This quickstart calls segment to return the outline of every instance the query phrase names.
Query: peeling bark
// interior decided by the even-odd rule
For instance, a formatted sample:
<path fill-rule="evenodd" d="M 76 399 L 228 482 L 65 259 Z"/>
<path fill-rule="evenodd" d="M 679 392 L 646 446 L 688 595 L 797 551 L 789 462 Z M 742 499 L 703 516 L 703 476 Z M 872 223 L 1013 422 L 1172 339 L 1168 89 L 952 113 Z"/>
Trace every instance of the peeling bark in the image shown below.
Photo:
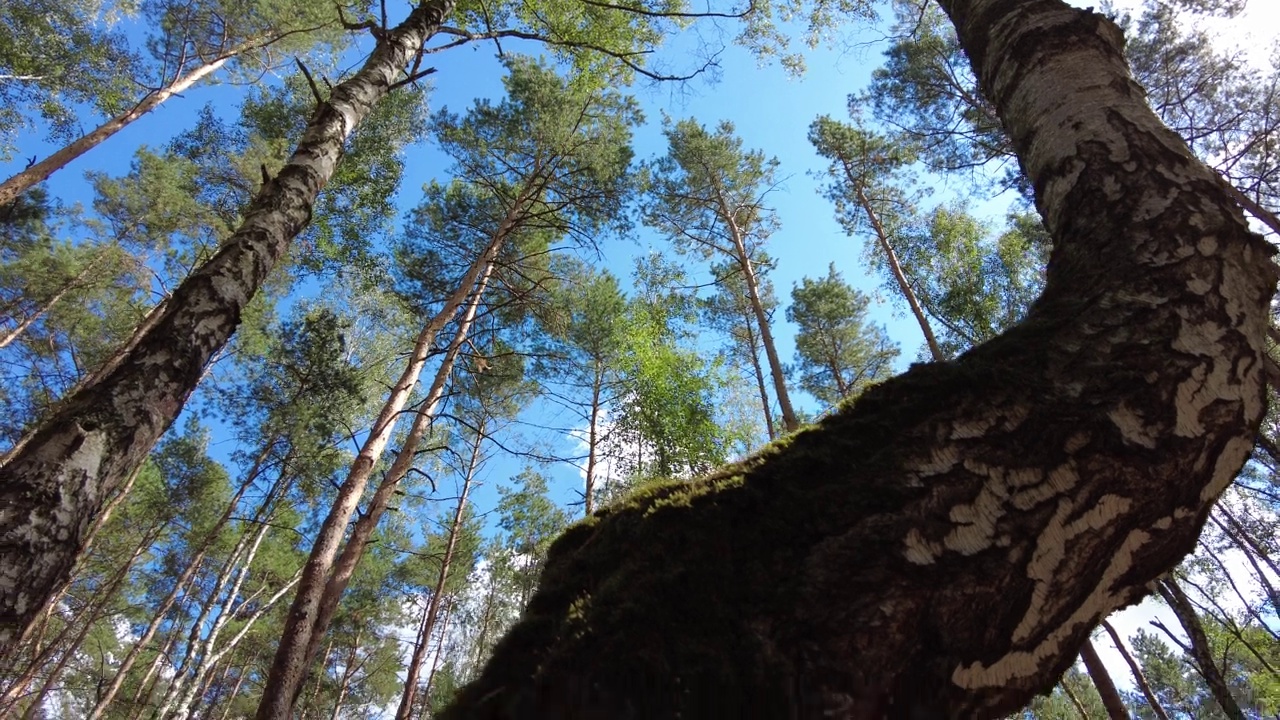
<path fill-rule="evenodd" d="M 1101 619 L 1147 594 L 1149 585 L 1192 549 L 1213 503 L 1234 478 L 1252 449 L 1265 406 L 1264 345 L 1275 279 L 1267 248 L 1215 177 L 1151 112 L 1123 62 L 1121 31 L 1103 16 L 1052 0 L 942 0 L 979 79 L 1010 135 L 1055 244 L 1044 293 L 1023 322 L 953 361 L 923 365 L 869 390 L 854 403 L 743 461 L 690 483 L 672 481 L 641 492 L 573 526 L 552 545 L 537 593 L 480 675 L 441 718 L 774 718 L 1001 717 L 1051 689 Z"/>
<path fill-rule="evenodd" d="M 453 0 L 423 0 L 402 24 L 382 35 L 362 69 L 334 88 L 329 100 L 317 106 L 294 153 L 276 177 L 266 182 L 246 212 L 245 220 L 214 257 L 183 282 L 150 332 L 101 380 L 76 392 L 0 466 L 0 649 L 21 639 L 60 581 L 67 576 L 84 535 L 105 500 L 147 453 L 177 415 L 199 380 L 208 361 L 224 346 L 239 322 L 241 312 L 309 219 L 315 198 L 332 175 L 346 139 L 402 76 L 405 68 L 453 8 Z"/>

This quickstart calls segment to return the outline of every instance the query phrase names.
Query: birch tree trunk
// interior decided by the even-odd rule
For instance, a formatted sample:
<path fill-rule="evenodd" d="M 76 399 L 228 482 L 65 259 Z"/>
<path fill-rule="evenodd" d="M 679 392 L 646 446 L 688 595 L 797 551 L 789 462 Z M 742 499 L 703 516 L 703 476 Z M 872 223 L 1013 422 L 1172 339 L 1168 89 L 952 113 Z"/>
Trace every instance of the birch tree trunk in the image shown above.
<path fill-rule="evenodd" d="M 294 153 L 277 176 L 265 183 L 247 211 L 244 222 L 214 257 L 181 284 L 156 324 L 111 373 L 67 399 L 0 468 L 0 647 L 16 642 L 25 634 L 59 581 L 67 575 L 84 534 L 112 490 L 138 465 L 181 409 L 213 355 L 229 340 L 244 308 L 310 217 L 315 197 L 331 176 L 346 139 L 402 76 L 405 68 L 453 8 L 453 0 L 422 0 L 402 24 L 384 34 L 359 72 L 334 88 L 329 100 L 317 106 Z"/>
<path fill-rule="evenodd" d="M 239 504 L 244 495 L 257 480 L 275 444 L 273 440 L 266 443 L 254 460 L 244 479 L 222 513 L 193 551 L 193 555 L 179 575 L 170 591 L 160 603 L 143 633 L 132 646 L 120 664 L 105 691 L 101 692 L 86 720 L 99 720 L 113 701 L 141 653 L 154 637 L 178 597 L 184 592 L 201 565 L 209 549 Z"/>
<path fill-rule="evenodd" d="M 478 678 L 462 690 L 442 718 L 776 718 L 1001 717 L 1051 689 L 1101 619 L 1147 594 L 1149 585 L 1192 549 L 1212 505 L 1249 457 L 1265 407 L 1265 336 L 1276 277 L 1265 245 L 1214 176 L 1151 112 L 1125 65 L 1121 30 L 1103 16 L 1053 0 L 942 0 L 983 89 L 1004 123 L 1055 244 L 1044 293 L 1021 324 L 952 361 L 926 364 L 870 389 L 857 401 L 752 457 L 698 480 L 658 485 L 573 526 L 552 545 L 537 593 Z"/>

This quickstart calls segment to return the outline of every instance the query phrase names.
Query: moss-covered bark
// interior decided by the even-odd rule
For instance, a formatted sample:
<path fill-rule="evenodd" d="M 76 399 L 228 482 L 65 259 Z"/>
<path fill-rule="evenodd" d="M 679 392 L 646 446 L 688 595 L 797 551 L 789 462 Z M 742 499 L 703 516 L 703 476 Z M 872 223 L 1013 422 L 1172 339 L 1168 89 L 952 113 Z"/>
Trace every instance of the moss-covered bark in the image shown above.
<path fill-rule="evenodd" d="M 1055 243 L 1045 292 L 1023 324 L 952 362 L 922 366 L 866 392 L 855 404 L 740 463 L 696 482 L 661 485 L 575 525 L 553 545 L 538 593 L 479 678 L 463 690 L 445 718 L 775 718 L 998 717 L 1050 689 L 1101 617 L 1146 595 L 1146 586 L 1190 550 L 1211 505 L 1247 458 L 1264 406 L 1263 339 L 1274 281 L 1266 248 L 1213 177 L 1150 112 L 1122 62 L 1120 31 L 1108 20 L 1053 0 L 943 0 L 984 88 L 1012 138 Z"/>

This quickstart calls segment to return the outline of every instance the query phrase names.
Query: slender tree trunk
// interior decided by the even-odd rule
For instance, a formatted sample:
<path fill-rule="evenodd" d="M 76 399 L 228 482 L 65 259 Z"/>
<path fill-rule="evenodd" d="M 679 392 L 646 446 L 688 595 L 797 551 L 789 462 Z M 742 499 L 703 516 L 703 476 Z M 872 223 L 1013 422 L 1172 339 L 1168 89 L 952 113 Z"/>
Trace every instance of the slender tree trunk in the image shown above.
<path fill-rule="evenodd" d="M 13 328 L 0 337 L 0 349 L 5 348 L 22 335 L 29 327 L 55 307 L 69 292 L 83 285 L 84 280 L 94 267 L 94 262 L 89 262 L 76 276 L 65 283 L 34 312 L 26 316 Z"/>
<path fill-rule="evenodd" d="M 400 703 L 395 716 L 396 720 L 409 720 L 417 694 L 420 668 L 435 627 L 461 529 L 469 493 L 480 458 L 480 450 L 484 439 L 485 423 L 481 421 L 476 431 L 462 488 L 450 528 L 437 580 L 424 615 L 412 656 L 408 665 L 406 679 Z"/>
<path fill-rule="evenodd" d="M 923 334 L 935 363 L 946 360 L 930 324 L 918 300 L 907 279 L 889 239 L 888 235 L 861 184 L 857 182 L 846 166 L 850 182 L 855 184 L 858 200 L 867 216 L 893 275 L 904 298 L 907 302 Z"/>
<path fill-rule="evenodd" d="M 1186 595 L 1172 577 L 1165 577 L 1157 583 L 1156 588 L 1158 592 L 1178 618 L 1190 642 L 1191 655 L 1196 667 L 1208 686 L 1215 700 L 1225 715 L 1232 720 L 1243 720 L 1247 717 L 1232 694 L 1229 686 L 1217 665 L 1206 634 L 1194 608 Z"/>
<path fill-rule="evenodd" d="M 747 338 L 751 364 L 762 406 L 762 410 L 768 436 L 771 442 L 777 438 L 777 434 L 772 414 L 771 404 L 767 389 L 767 385 L 762 366 L 759 361 L 756 338 L 749 319 L 744 318 L 748 332 Z"/>
<path fill-rule="evenodd" d="M 999 718 L 1052 688 L 1101 619 L 1148 594 L 1148 586 L 1192 549 L 1211 507 L 1251 453 L 1266 406 L 1266 333 L 1276 277 L 1267 244 L 1252 232 L 1213 174 L 1156 118 L 1126 71 L 1121 30 L 1104 16 L 1054 0 L 941 0 L 1033 187 L 1054 246 L 1043 294 L 1022 322 L 952 361 L 917 365 L 787 440 L 702 479 L 654 487 L 570 528 L 551 546 L 536 596 L 476 679 L 461 690 L 441 720 L 554 717 L 564 720 L 630 716 L 650 719 L 960 717 Z"/>
<path fill-rule="evenodd" d="M 266 683 L 256 717 L 260 720 L 287 720 L 314 655 L 352 573 L 357 566 L 366 542 L 396 486 L 383 482 L 338 558 L 338 553 L 344 532 L 360 501 L 375 466 L 390 439 L 395 424 L 412 393 L 436 335 L 483 276 L 486 284 L 496 255 L 514 227 L 511 214 L 472 266 L 444 307 L 428 322 L 418 337 L 409 364 L 400 377 L 349 472 L 313 546 Z M 426 422 L 419 413 L 398 458 L 386 475 L 407 473 Z M 434 412 L 434 400 L 424 402 L 424 411 Z M 407 459 L 402 460 L 411 444 Z M 483 283 L 476 297 L 483 293 Z"/>
<path fill-rule="evenodd" d="M 180 411 L 211 358 L 224 346 L 239 322 L 241 312 L 310 217 L 315 197 L 331 176 L 345 140 L 402 77 L 405 68 L 453 8 L 453 0 L 423 0 L 400 26 L 384 33 L 362 68 L 334 88 L 328 100 L 317 106 L 295 152 L 277 176 L 266 182 L 247 210 L 244 222 L 212 258 L 183 282 L 152 329 L 108 376 L 68 398 L 0 468 L 0 579 L 0 647 L 19 642 L 70 568 L 84 535 L 112 491 L 137 467 Z"/>
<path fill-rule="evenodd" d="M 1129 652 L 1122 639 L 1113 626 L 1105 619 L 1101 625 L 1111 638 L 1116 648 L 1129 667 L 1140 690 L 1158 720 L 1169 720 L 1169 716 L 1150 686 L 1140 666 Z"/>
<path fill-rule="evenodd" d="M 442 617 L 441 622 L 440 638 L 437 643 L 437 652 L 433 655 L 432 662 L 422 693 L 423 697 L 423 705 L 428 711 L 434 681 L 439 667 L 440 661 L 444 654 L 444 644 L 448 634 L 449 625 L 452 618 L 455 603 L 453 598 L 448 598 L 448 604 L 441 612 Z M 423 717 L 427 717 L 424 712 Z"/>
<path fill-rule="evenodd" d="M 1087 639 L 1082 646 L 1081 655 L 1089 675 L 1096 689 L 1111 720 L 1130 720 L 1130 715 L 1115 685 L 1091 640 Z"/>
<path fill-rule="evenodd" d="M 347 658 L 339 684 L 338 690 L 330 720 L 341 720 L 341 709 L 352 678 L 358 667 L 357 660 L 357 654 L 362 634 L 358 631 L 348 652 Z"/>
<path fill-rule="evenodd" d="M 159 683 L 161 674 L 159 670 L 164 663 L 171 658 L 174 651 L 182 634 L 181 629 L 176 626 L 167 634 L 164 642 L 144 674 L 131 700 L 131 704 L 134 709 L 130 720 L 136 720 L 144 714 Z"/>
<path fill-rule="evenodd" d="M 240 668 L 236 681 L 228 697 L 228 701 L 224 704 L 224 708 L 218 720 L 227 720 L 234 705 L 232 701 L 238 696 L 241 688 L 248 675 L 248 665 L 246 664 Z"/>
<path fill-rule="evenodd" d="M 122 660 L 105 692 L 100 696 L 89 714 L 86 720 L 99 720 L 113 701 L 137 659 L 153 638 L 179 596 L 189 584 L 202 563 L 209 549 L 231 516 L 246 492 L 259 477 L 276 441 L 268 441 L 255 458 L 244 479 L 222 513 L 198 545 L 170 591 L 160 603 L 147 627 Z"/>
<path fill-rule="evenodd" d="M 262 542 L 266 536 L 269 525 L 261 522 L 252 532 L 244 531 L 224 564 L 201 612 L 192 624 L 183 663 L 175 674 L 162 700 L 158 718 L 162 720 L 169 717 L 172 709 L 198 681 L 207 665 L 207 660 L 222 628 L 232 615 L 233 606 L 238 599 L 250 567 Z"/>
<path fill-rule="evenodd" d="M 417 461 L 418 448 L 435 418 L 449 377 L 453 374 L 458 356 L 471 330 L 489 282 L 494 265 L 491 261 L 481 276 L 463 316 L 458 319 L 457 327 L 431 385 L 423 399 L 400 449 L 369 502 L 364 513 L 355 525 L 326 587 L 314 627 L 312 644 L 306 664 L 311 665 L 320 639 L 328 629 L 346 588 L 359 565 L 367 545 L 402 480 Z"/>
<path fill-rule="evenodd" d="M 213 651 L 218 635 L 225 623 L 216 626 L 209 639 L 203 644 L 200 659 L 193 672 L 192 678 L 171 717 L 181 720 L 186 720 L 190 717 L 192 704 L 198 696 L 197 692 L 203 685 L 204 677 L 227 655 L 236 648 L 260 618 L 272 609 L 280 599 L 287 595 L 299 581 L 301 574 L 300 570 L 296 574 L 260 604 L 246 620 L 237 633 L 222 647 L 215 652 Z M 227 614 L 236 615 L 239 610 L 232 610 Z"/>
<path fill-rule="evenodd" d="M 588 439 L 588 451 L 587 464 L 585 472 L 584 515 L 589 517 L 593 511 L 596 480 L 596 473 L 600 440 L 599 429 L 604 368 L 602 364 L 597 362 L 593 379 L 591 405 L 589 416 Z"/>
<path fill-rule="evenodd" d="M 1082 720 L 1090 720 L 1089 714 L 1081 701 L 1064 680 L 1059 685 L 1068 698 Z"/>
<path fill-rule="evenodd" d="M 129 572 L 155 541 L 160 532 L 160 528 L 152 528 L 141 537 L 127 561 L 113 573 L 106 583 L 94 596 L 92 606 L 83 610 L 77 619 L 80 623 L 79 629 L 71 643 L 64 649 L 58 661 L 50 671 L 35 698 L 31 701 L 23 715 L 23 720 L 34 718 L 60 677 L 67 664 L 75 655 L 96 622 L 101 619 L 104 610 L 119 590 Z"/>
<path fill-rule="evenodd" d="M 1265 549 L 1241 527 L 1223 506 L 1216 509 L 1226 516 L 1231 527 L 1220 522 L 1213 515 L 1209 516 L 1214 523 L 1243 553 L 1253 569 L 1274 609 L 1280 609 L 1280 592 L 1257 561 L 1262 560 L 1272 572 L 1280 576 L 1280 571 L 1270 559 Z M 1264 621 L 1263 626 L 1268 627 Z M 1246 603 L 1247 608 L 1251 605 Z"/>
<path fill-rule="evenodd" d="M 764 309 L 759 293 L 758 279 L 746 247 L 745 241 L 734 217 L 733 209 L 729 207 L 722 193 L 717 189 L 717 194 L 722 216 L 729 229 L 735 252 L 734 261 L 740 266 L 752 311 L 755 316 L 773 381 L 775 393 L 778 400 L 784 428 L 788 433 L 795 432 L 800 426 L 791 404 L 782 365 L 776 350 L 768 316 Z"/>
<path fill-rule="evenodd" d="M 132 108 L 108 120 L 93 130 L 68 144 L 43 160 L 35 163 L 0 184 L 0 206 L 10 202 L 27 189 L 46 179 L 72 161 L 86 153 L 173 97 L 180 94 L 219 70 L 228 62 L 247 51 L 271 44 L 277 37 L 255 39 L 235 46 L 210 61 L 177 78 L 166 86 L 150 92 Z"/>
<path fill-rule="evenodd" d="M 237 606 L 253 600 L 253 596 L 243 599 L 241 594 L 253 563 L 270 527 L 264 519 L 257 527 L 251 543 L 245 551 L 236 557 L 223 574 L 232 576 L 234 580 L 226 593 L 214 619 L 203 638 L 188 648 L 187 658 L 194 660 L 191 669 L 175 677 L 171 689 L 173 697 L 165 702 L 160 713 L 160 718 L 173 717 L 185 720 L 191 703 L 205 676 L 221 656 L 214 653 L 218 640 L 228 621 L 237 614 Z M 263 603 L 257 612 L 274 604 L 274 599 Z M 296 580 L 285 585 L 285 589 L 292 588 Z M 242 631 L 253 624 L 247 621 Z M 180 678 L 184 680 L 179 693 Z M 170 706 L 174 708 L 172 714 L 168 713 Z M 271 497 L 263 505 L 271 504 Z M 211 597 L 216 598 L 219 593 L 215 592 Z"/>

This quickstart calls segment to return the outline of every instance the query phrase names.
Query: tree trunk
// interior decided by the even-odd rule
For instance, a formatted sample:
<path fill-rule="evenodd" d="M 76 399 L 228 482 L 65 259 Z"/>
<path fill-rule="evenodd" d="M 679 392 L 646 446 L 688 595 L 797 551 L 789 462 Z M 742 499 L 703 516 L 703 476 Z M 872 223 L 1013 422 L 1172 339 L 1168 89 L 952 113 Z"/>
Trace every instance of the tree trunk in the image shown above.
<path fill-rule="evenodd" d="M 762 405 L 762 410 L 766 426 L 766 430 L 770 441 L 775 440 L 777 435 L 771 409 L 771 405 L 767 390 L 766 380 L 758 356 L 756 338 L 749 320 L 744 319 L 747 324 L 748 335 L 747 340 L 751 363 Z"/>
<path fill-rule="evenodd" d="M 448 536 L 437 580 L 424 615 L 412 656 L 409 663 L 402 697 L 395 716 L 396 720 L 409 720 L 417 694 L 418 679 L 422 662 L 434 631 L 457 543 L 472 482 L 480 460 L 480 451 L 484 438 L 484 421 L 477 428 L 464 481 Z"/>
<path fill-rule="evenodd" d="M 372 534 L 400 479 L 407 473 L 412 464 L 417 445 L 431 419 L 453 361 L 461 346 L 461 338 L 450 344 L 448 356 L 419 412 L 400 452 L 380 484 L 363 517 L 357 523 L 339 557 L 338 550 L 347 524 L 355 511 L 401 412 L 413 391 L 437 332 L 447 323 L 469 292 L 475 291 L 474 300 L 460 326 L 464 339 L 491 273 L 496 256 L 515 224 L 505 221 L 481 255 L 477 258 L 443 308 L 428 322 L 419 335 L 410 362 L 392 392 L 340 491 L 314 545 L 285 627 L 256 716 L 258 720 L 287 720 L 318 647 L 349 581 L 363 555 L 365 542 Z"/>
<path fill-rule="evenodd" d="M 1118 633 L 1108 621 L 1104 620 L 1101 625 L 1109 635 L 1118 651 L 1129 667 L 1140 690 L 1158 720 L 1169 720 L 1169 716 L 1150 686 L 1140 666 L 1129 652 Z"/>
<path fill-rule="evenodd" d="M 778 718 L 1001 717 L 1051 689 L 1101 619 L 1147 594 L 1147 587 L 1193 548 L 1211 505 L 1237 474 L 1252 449 L 1265 406 L 1265 338 L 1275 280 L 1270 248 L 1253 233 L 1216 178 L 1152 113 L 1123 63 L 1121 30 L 1103 16 L 1053 0 L 942 0 L 983 88 L 1010 135 L 1055 245 L 1043 294 L 1020 324 L 952 361 L 919 365 L 761 453 L 699 480 L 654 486 L 567 530 L 551 547 L 537 593 L 477 679 L 463 689 L 443 718 Z"/>
<path fill-rule="evenodd" d="M 206 363 L 223 347 L 239 322 L 241 312 L 309 219 L 315 198 L 334 170 L 345 140 L 402 76 L 404 69 L 454 6 L 453 0 L 425 0 L 417 5 L 403 24 L 384 34 L 361 69 L 334 88 L 329 100 L 317 106 L 295 152 L 276 177 L 266 182 L 246 212 L 245 220 L 214 257 L 184 281 L 153 328 L 108 376 L 72 395 L 33 434 L 20 451 L 8 456 L 0 471 L 0 647 L 21 640 L 61 579 L 67 576 L 84 535 L 106 498 L 145 457 L 154 443 L 173 421 L 202 375 Z"/>
<path fill-rule="evenodd" d="M 106 690 L 100 695 L 86 720 L 99 720 L 113 701 L 138 658 L 157 632 L 174 603 L 190 582 L 201 565 L 208 550 L 229 519 L 245 493 L 258 478 L 266 461 L 275 445 L 274 440 L 265 444 L 255 459 L 236 493 L 229 501 L 226 508 L 198 545 L 170 591 L 160 603 L 147 627 L 122 660 Z"/>
<path fill-rule="evenodd" d="M 235 46 L 163 87 L 150 92 L 132 108 L 108 120 L 93 130 L 68 144 L 44 159 L 31 165 L 0 184 L 0 206 L 10 202 L 27 189 L 43 181 L 75 159 L 86 153 L 173 97 L 180 94 L 219 70 L 229 61 L 250 50 L 266 46 L 278 40 L 277 36 L 248 41 Z"/>
<path fill-rule="evenodd" d="M 597 361 L 593 378 L 591 403 L 588 421 L 588 454 L 584 480 L 584 516 L 590 516 L 593 511 L 595 488 L 597 483 L 596 474 L 598 463 L 599 447 L 601 440 L 599 432 L 600 416 L 602 409 L 602 389 L 605 369 L 602 363 Z"/>
<path fill-rule="evenodd" d="M 946 359 L 919 302 L 904 273 L 885 229 L 860 183 L 849 173 L 849 180 L 855 184 L 858 200 L 867 216 L 901 293 L 908 304 L 919 325 L 935 362 L 940 362 Z"/>
<path fill-rule="evenodd" d="M 1130 715 L 1110 675 L 1097 652 L 1090 639 L 1086 639 L 1081 648 L 1081 656 L 1091 679 L 1111 720 L 1130 720 Z"/>
<path fill-rule="evenodd" d="M 133 567 L 160 534 L 162 528 L 156 527 L 143 534 L 127 561 L 113 573 L 106 583 L 92 597 L 92 605 L 79 613 L 80 627 L 74 639 L 63 649 L 61 657 L 50 671 L 35 698 L 31 700 L 23 716 L 23 720 L 36 717 L 48 694 L 52 689 L 69 661 L 75 656 L 94 624 L 100 620 L 106 607 L 117 592 Z"/>
<path fill-rule="evenodd" d="M 442 618 L 440 622 L 441 626 L 440 639 L 438 643 L 438 649 L 433 658 L 422 692 L 424 706 L 429 709 L 433 684 L 439 668 L 440 661 L 444 654 L 444 644 L 448 634 L 450 621 L 452 617 L 455 602 L 450 598 L 448 603 L 441 612 Z"/>
<path fill-rule="evenodd" d="M 1243 720 L 1247 717 L 1232 694 L 1226 681 L 1216 663 L 1206 635 L 1194 608 L 1184 592 L 1170 576 L 1158 581 L 1156 589 L 1178 618 L 1188 636 L 1192 658 L 1198 671 L 1208 686 L 1215 700 L 1226 716 L 1232 720 Z"/>
<path fill-rule="evenodd" d="M 1058 685 L 1062 690 L 1082 720 L 1091 720 L 1089 714 L 1081 701 L 1067 683 L 1064 678 Z"/>
<path fill-rule="evenodd" d="M 481 276 L 466 310 L 458 321 L 457 328 L 438 369 L 432 384 L 422 401 L 399 451 L 368 504 L 364 513 L 355 525 L 327 584 L 313 632 L 312 647 L 308 655 L 307 665 L 313 664 L 319 640 L 327 630 L 344 592 L 358 566 L 367 545 L 402 480 L 417 461 L 418 448 L 435 418 L 449 377 L 453 374 L 457 358 L 470 332 L 488 285 L 494 265 L 491 260 Z"/>
<path fill-rule="evenodd" d="M 740 267 L 748 294 L 748 298 L 760 332 L 761 344 L 764 348 L 774 385 L 775 395 L 778 400 L 784 428 L 788 433 L 795 432 L 800 426 L 790 401 L 783 369 L 776 350 L 776 344 L 772 335 L 769 318 L 765 312 L 759 293 L 758 279 L 746 247 L 745 241 L 733 215 L 733 209 L 729 208 L 722 193 L 717 191 L 722 216 L 728 227 L 736 255 L 733 259 Z"/>

